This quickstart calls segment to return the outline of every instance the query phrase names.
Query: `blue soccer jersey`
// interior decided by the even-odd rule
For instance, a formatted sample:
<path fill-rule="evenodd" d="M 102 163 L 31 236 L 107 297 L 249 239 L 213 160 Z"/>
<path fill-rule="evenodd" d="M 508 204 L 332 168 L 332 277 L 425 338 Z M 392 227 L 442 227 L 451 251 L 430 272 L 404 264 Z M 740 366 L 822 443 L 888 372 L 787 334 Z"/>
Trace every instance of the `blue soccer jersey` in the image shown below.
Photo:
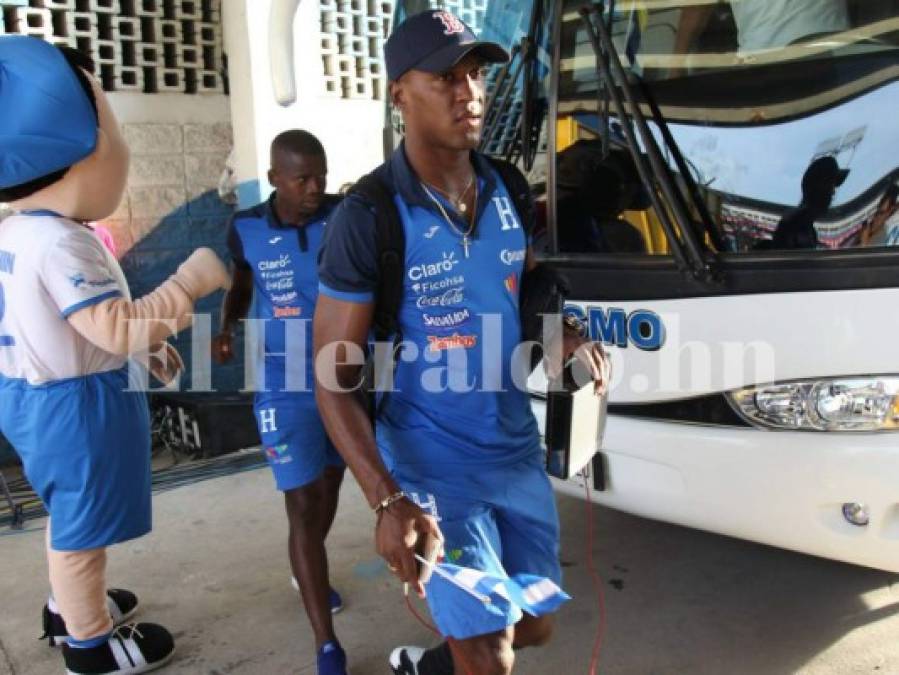
<path fill-rule="evenodd" d="M 477 224 L 467 252 L 460 233 L 469 227 L 458 215 L 450 226 L 445 217 L 455 213 L 444 201 L 438 208 L 436 191 L 429 195 L 416 178 L 402 148 L 378 171 L 382 181 L 394 189 L 396 205 L 406 233 L 404 293 L 398 320 L 406 346 L 397 364 L 395 389 L 384 398 L 378 425 L 378 443 L 393 466 L 435 464 L 508 464 L 532 457 L 540 451 L 539 433 L 526 393 L 514 385 L 524 380 L 526 358 L 514 350 L 520 344 L 519 289 L 527 252 L 527 233 L 499 176 L 483 158 L 473 155 L 478 176 Z M 371 208 L 358 197 L 350 197 L 335 210 L 330 220 L 319 265 L 320 292 L 336 299 L 354 302 L 373 302 L 378 281 L 376 220 Z"/>
<path fill-rule="evenodd" d="M 334 197 L 326 197 L 320 211 L 302 226 L 286 225 L 281 222 L 274 208 L 274 193 L 268 201 L 234 216 L 228 233 L 228 245 L 235 265 L 253 272 L 254 296 L 250 318 L 259 320 L 265 331 L 257 364 L 257 391 L 298 391 L 313 392 L 314 381 L 311 325 L 318 293 L 317 257 L 326 223 L 337 201 Z"/>

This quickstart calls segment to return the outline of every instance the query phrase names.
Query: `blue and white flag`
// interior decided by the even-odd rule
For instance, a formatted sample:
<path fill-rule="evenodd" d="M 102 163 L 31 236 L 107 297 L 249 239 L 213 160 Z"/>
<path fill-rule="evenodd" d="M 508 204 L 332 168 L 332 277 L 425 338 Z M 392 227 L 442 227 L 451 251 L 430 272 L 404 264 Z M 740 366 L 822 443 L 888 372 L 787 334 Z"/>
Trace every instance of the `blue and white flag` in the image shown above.
<path fill-rule="evenodd" d="M 506 607 L 510 604 L 533 616 L 541 616 L 553 612 L 571 597 L 549 578 L 526 574 L 516 575 L 510 578 L 502 578 L 477 570 L 448 563 L 439 563 L 434 566 L 434 573 L 427 587 L 434 584 L 455 586 L 458 593 L 463 593 L 480 601 L 486 606 Z"/>

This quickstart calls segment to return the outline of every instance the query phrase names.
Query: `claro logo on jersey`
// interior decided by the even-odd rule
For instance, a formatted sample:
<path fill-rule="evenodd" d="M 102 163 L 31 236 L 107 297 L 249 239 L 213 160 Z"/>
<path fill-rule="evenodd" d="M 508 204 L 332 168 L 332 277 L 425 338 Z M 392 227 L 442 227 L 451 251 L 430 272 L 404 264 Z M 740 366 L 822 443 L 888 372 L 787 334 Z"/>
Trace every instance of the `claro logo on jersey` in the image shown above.
<path fill-rule="evenodd" d="M 411 281 L 415 282 L 432 277 L 451 273 L 459 262 L 454 251 L 448 254 L 444 252 L 442 260 L 435 263 L 416 265 L 412 267 L 408 270 L 408 277 Z"/>
<path fill-rule="evenodd" d="M 289 254 L 282 254 L 279 258 L 272 260 L 263 260 L 259 262 L 257 266 L 260 271 L 265 271 L 282 269 L 290 265 L 291 259 Z"/>
<path fill-rule="evenodd" d="M 665 344 L 666 330 L 661 318 L 653 311 L 642 309 L 629 312 L 621 308 L 585 307 L 567 304 L 563 312 L 574 316 L 587 323 L 590 339 L 625 349 L 630 344 L 643 351 L 657 351 Z"/>

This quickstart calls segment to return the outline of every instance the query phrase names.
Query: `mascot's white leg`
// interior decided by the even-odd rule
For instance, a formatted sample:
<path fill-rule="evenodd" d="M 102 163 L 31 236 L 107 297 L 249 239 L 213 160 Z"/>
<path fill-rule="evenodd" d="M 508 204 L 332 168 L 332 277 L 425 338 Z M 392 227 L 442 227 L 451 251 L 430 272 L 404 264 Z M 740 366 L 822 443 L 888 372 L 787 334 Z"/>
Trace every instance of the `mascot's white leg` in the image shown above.
<path fill-rule="evenodd" d="M 128 358 L 145 360 L 156 377 L 169 381 L 183 365 L 176 352 L 162 341 L 189 324 L 195 301 L 231 283 L 227 269 L 210 249 L 197 250 L 168 281 L 148 295 L 133 302 L 119 264 L 83 224 L 107 217 L 120 201 L 127 178 L 128 151 L 106 97 L 82 56 L 28 36 L 0 36 L 0 109 L 5 110 L 0 168 L 0 200 L 20 211 L 0 224 L 0 429 L 19 453 L 28 479 L 46 505 L 54 526 L 48 528 L 47 553 L 52 596 L 44 611 L 45 632 L 52 643 L 60 643 L 68 674 L 142 673 L 166 664 L 175 652 L 172 636 L 164 627 L 152 623 L 124 624 L 138 607 L 134 594 L 105 586 L 106 547 L 142 536 L 151 530 L 150 428 L 146 397 L 129 379 Z"/>

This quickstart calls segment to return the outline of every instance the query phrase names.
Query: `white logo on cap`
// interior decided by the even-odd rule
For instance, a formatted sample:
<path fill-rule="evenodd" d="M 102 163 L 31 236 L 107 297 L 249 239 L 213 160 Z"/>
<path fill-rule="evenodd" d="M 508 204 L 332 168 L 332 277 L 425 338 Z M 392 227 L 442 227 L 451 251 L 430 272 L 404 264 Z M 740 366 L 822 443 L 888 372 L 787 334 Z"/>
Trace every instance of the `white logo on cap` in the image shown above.
<path fill-rule="evenodd" d="M 443 22 L 445 29 L 444 34 L 448 36 L 455 34 L 459 34 L 464 33 L 466 29 L 464 24 L 453 14 L 447 11 L 439 11 L 434 13 L 433 17 Z"/>

